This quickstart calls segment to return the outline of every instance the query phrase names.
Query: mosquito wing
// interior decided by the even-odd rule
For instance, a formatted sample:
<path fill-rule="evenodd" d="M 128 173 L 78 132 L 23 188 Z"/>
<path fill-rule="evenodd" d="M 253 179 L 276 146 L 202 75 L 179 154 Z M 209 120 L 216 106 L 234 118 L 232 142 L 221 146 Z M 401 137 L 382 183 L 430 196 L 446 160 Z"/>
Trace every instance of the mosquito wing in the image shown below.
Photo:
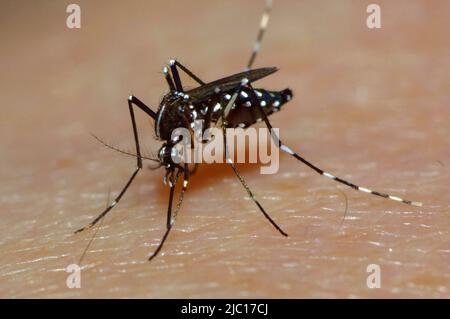
<path fill-rule="evenodd" d="M 215 88 L 219 88 L 221 92 L 225 92 L 233 89 L 238 87 L 242 79 L 247 78 L 251 82 L 258 80 L 267 76 L 279 70 L 275 67 L 269 67 L 267 68 L 262 68 L 250 70 L 239 73 L 220 79 L 190 90 L 185 93 L 191 97 L 196 100 L 204 100 L 210 98 L 214 93 Z"/>

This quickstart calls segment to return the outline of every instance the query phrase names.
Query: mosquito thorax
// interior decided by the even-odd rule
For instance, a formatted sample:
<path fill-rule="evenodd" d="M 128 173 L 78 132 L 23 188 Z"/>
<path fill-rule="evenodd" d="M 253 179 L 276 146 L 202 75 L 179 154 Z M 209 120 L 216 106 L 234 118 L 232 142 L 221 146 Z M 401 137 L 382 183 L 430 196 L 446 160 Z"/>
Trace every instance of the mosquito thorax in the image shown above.
<path fill-rule="evenodd" d="M 181 127 L 188 128 L 189 126 L 189 122 L 186 116 L 186 109 L 188 102 L 188 97 L 181 93 L 175 92 L 171 92 L 165 95 L 159 107 L 155 123 L 155 132 L 157 137 L 161 140 L 170 140 L 172 132 L 176 129 Z"/>

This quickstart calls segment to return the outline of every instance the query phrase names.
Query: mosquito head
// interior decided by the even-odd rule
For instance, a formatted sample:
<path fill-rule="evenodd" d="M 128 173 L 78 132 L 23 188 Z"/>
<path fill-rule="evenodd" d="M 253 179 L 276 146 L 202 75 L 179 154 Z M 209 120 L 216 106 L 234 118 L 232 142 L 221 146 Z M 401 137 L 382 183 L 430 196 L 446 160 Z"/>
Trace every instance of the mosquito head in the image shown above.
<path fill-rule="evenodd" d="M 160 163 L 166 167 L 167 168 L 172 168 L 178 165 L 181 161 L 181 156 L 179 152 L 176 147 L 167 143 L 164 143 L 160 149 L 158 153 L 158 157 L 160 161 Z"/>

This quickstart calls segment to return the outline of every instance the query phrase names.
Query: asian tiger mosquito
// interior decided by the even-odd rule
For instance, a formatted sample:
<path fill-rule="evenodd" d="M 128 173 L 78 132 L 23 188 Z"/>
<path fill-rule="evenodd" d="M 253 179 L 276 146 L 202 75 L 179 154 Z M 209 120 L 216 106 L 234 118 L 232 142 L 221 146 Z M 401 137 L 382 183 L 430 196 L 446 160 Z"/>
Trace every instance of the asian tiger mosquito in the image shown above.
<path fill-rule="evenodd" d="M 272 1 L 268 0 L 261 21 L 256 41 L 245 71 L 211 82 L 206 83 L 181 63 L 173 59 L 169 61 L 168 66 L 163 66 L 163 73 L 170 90 L 163 98 L 156 113 L 134 95 L 128 97 L 128 104 L 135 142 L 136 154 L 128 153 L 103 143 L 109 147 L 137 158 L 137 166 L 130 178 L 119 194 L 109 206 L 89 224 L 74 233 L 78 233 L 90 228 L 96 224 L 119 202 L 142 167 L 142 159 L 148 159 L 157 162 L 166 169 L 164 183 L 170 185 L 167 215 L 166 230 L 157 248 L 148 260 L 155 258 L 162 248 L 174 224 L 188 186 L 190 175 L 194 174 L 198 164 L 191 170 L 186 162 L 182 165 L 175 163 L 172 158 L 177 152 L 175 147 L 180 140 L 171 140 L 171 134 L 175 129 L 180 127 L 191 129 L 195 120 L 205 120 L 204 130 L 214 125 L 221 127 L 225 133 L 225 128 L 248 127 L 260 121 L 264 122 L 268 129 L 272 132 L 272 126 L 268 118 L 273 113 L 280 110 L 281 106 L 291 100 L 292 96 L 291 90 L 273 91 L 253 88 L 252 83 L 277 71 L 275 67 L 251 69 L 261 47 L 261 42 L 267 26 L 272 5 Z M 155 130 L 157 138 L 164 142 L 158 153 L 158 159 L 146 158 L 141 155 L 140 145 L 133 106 L 137 106 L 155 121 Z M 272 138 L 279 149 L 306 165 L 321 175 L 359 191 L 415 206 L 422 206 L 422 203 L 408 200 L 362 187 L 327 172 L 316 166 L 294 151 L 281 141 L 276 134 L 272 134 Z M 284 236 L 288 236 L 267 213 L 255 197 L 233 162 L 228 153 L 226 134 L 223 135 L 226 157 L 227 162 L 253 201 L 267 220 Z M 200 85 L 196 88 L 185 91 L 180 78 L 179 69 Z M 172 211 L 175 187 L 183 173 L 183 182 L 176 208 Z"/>

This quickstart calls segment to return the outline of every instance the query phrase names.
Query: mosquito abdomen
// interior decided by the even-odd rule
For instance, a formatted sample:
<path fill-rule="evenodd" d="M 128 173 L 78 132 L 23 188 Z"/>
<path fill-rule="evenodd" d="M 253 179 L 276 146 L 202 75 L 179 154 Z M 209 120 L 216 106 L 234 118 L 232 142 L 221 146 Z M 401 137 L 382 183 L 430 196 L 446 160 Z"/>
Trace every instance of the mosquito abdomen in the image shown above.
<path fill-rule="evenodd" d="M 235 105 L 230 112 L 227 118 L 227 126 L 235 128 L 238 127 L 245 128 L 250 126 L 257 122 L 262 121 L 262 116 L 259 105 L 268 116 L 273 113 L 279 111 L 284 104 L 291 100 L 293 95 L 291 90 L 287 89 L 280 91 L 270 91 L 263 89 L 253 89 L 249 88 L 242 91 L 236 100 Z M 222 106 L 226 104 L 230 97 L 229 94 L 223 94 L 221 101 Z"/>

